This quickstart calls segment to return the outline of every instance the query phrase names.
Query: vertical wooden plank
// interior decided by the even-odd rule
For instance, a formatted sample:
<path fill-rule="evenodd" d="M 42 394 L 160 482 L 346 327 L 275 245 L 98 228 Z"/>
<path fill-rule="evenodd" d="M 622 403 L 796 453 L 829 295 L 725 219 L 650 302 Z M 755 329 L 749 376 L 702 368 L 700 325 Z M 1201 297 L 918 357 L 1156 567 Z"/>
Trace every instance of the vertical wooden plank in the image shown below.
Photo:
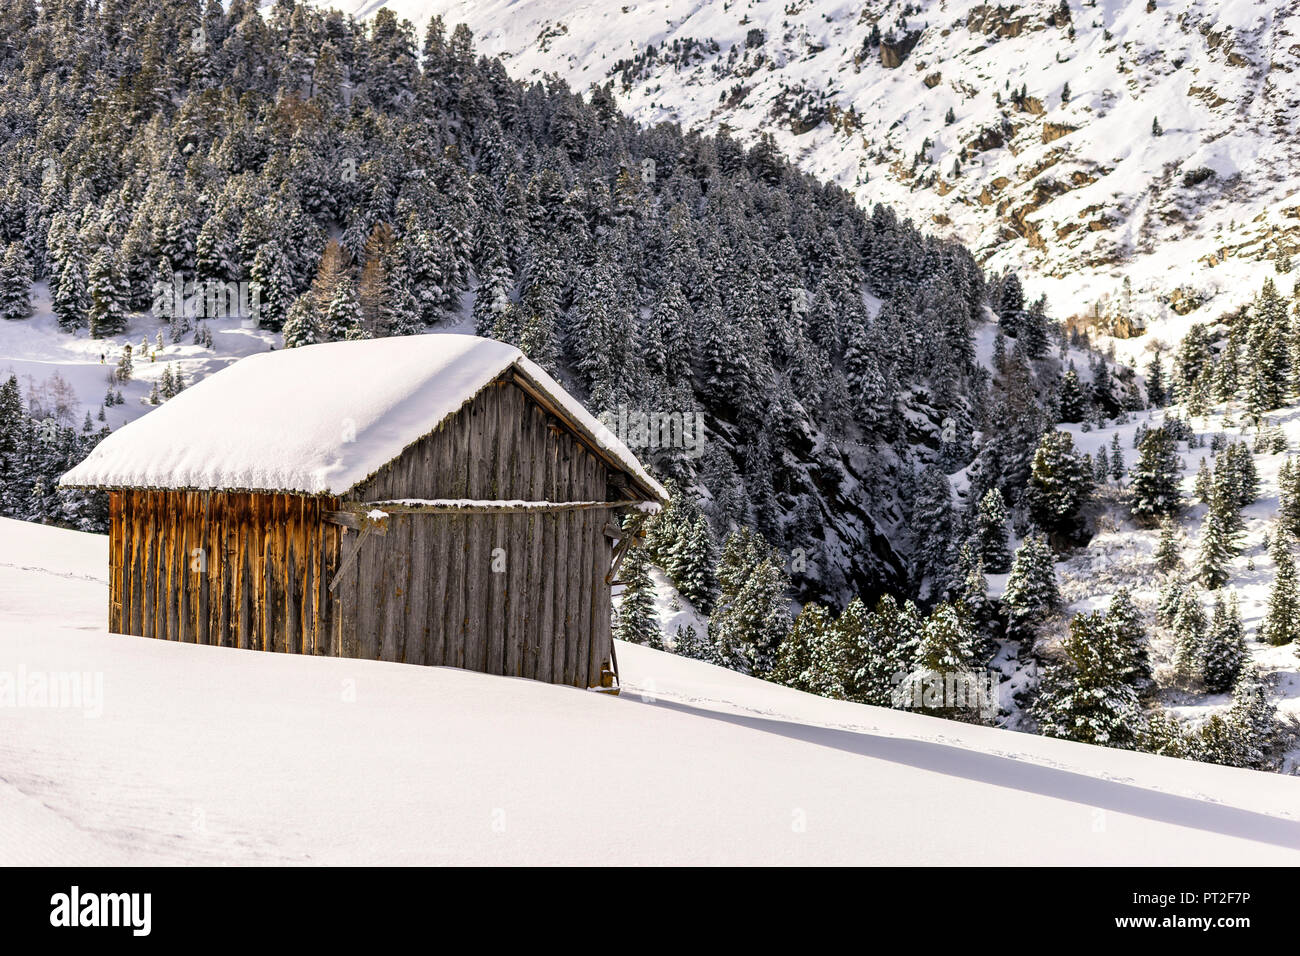
<path fill-rule="evenodd" d="M 286 500 L 286 521 L 284 559 L 283 563 L 285 596 L 284 633 L 283 639 L 286 651 L 293 654 L 304 654 L 304 646 L 302 622 L 302 583 L 304 576 L 302 565 L 304 551 L 302 537 L 305 499 L 299 497 Z"/>
<path fill-rule="evenodd" d="M 145 556 L 147 530 L 145 522 L 146 493 L 137 491 L 132 493 L 133 501 L 132 530 L 132 578 L 131 585 L 132 604 L 131 627 L 129 633 L 141 636 L 145 635 L 145 615 L 144 606 L 146 554 Z"/>
<path fill-rule="evenodd" d="M 563 588 L 564 598 L 563 634 L 565 663 L 563 683 L 573 685 L 578 682 L 578 649 L 580 644 L 579 623 L 581 616 L 581 575 L 583 512 L 561 512 L 567 516 L 565 533 L 563 541 L 566 555 L 565 572 Z M 580 473 L 581 461 L 577 453 L 566 440 L 564 452 L 565 458 L 563 469 L 566 495 L 574 477 Z"/>
<path fill-rule="evenodd" d="M 432 665 L 447 664 L 448 640 L 448 622 L 452 600 L 452 580 L 449 576 L 449 567 L 452 556 L 453 523 L 444 516 L 428 517 L 422 526 L 430 564 L 426 615 L 430 628 L 425 663 Z M 451 441 L 454 430 L 445 424 L 434 437 L 431 447 L 433 455 L 428 493 L 434 497 L 451 496 L 453 486 L 451 472 L 454 451 Z"/>
<path fill-rule="evenodd" d="M 508 538 L 510 524 L 507 516 L 499 513 L 482 522 L 489 537 L 486 672 L 494 674 L 506 674 L 505 664 L 509 573 L 511 565 L 520 559 L 513 541 Z M 482 393 L 489 397 L 489 412 L 491 471 L 486 497 L 490 499 L 501 499 L 509 482 L 509 429 L 506 387 L 494 384 Z"/>
<path fill-rule="evenodd" d="M 191 594 L 191 585 L 192 577 L 189 572 L 188 555 L 188 548 L 193 536 L 193 509 L 192 505 L 194 494 L 190 492 L 182 492 L 177 495 L 178 506 L 178 529 L 176 549 L 174 586 L 176 590 L 177 624 L 176 640 L 193 643 L 195 639 L 195 630 L 191 616 L 192 605 Z"/>
<path fill-rule="evenodd" d="M 591 545 L 591 533 L 594 522 L 594 512 L 588 510 L 577 512 L 579 519 L 578 543 L 579 549 L 576 572 L 576 586 L 580 593 L 579 610 L 573 623 L 578 637 L 576 648 L 577 658 L 574 684 L 581 687 L 589 686 L 589 662 L 591 638 L 590 622 L 592 613 L 593 597 L 589 570 L 593 560 Z M 594 458 L 584 451 L 578 453 L 581 463 L 581 498 L 585 499 L 592 480 Z"/>
<path fill-rule="evenodd" d="M 542 564 L 539 600 L 539 620 L 532 638 L 537 642 L 536 678 L 547 682 L 556 680 L 554 665 L 556 638 L 556 582 L 560 563 L 557 557 L 557 517 L 553 512 L 540 516 L 541 534 L 538 551 L 545 556 Z M 534 414 L 541 449 L 538 470 L 542 478 L 542 496 L 547 500 L 559 500 L 554 497 L 557 478 L 557 446 L 546 426 L 546 415 L 536 408 Z"/>
<path fill-rule="evenodd" d="M 157 538 L 154 527 L 155 511 L 154 493 L 146 491 L 143 496 L 142 519 L 142 599 L 141 636 L 154 637 L 155 602 L 154 577 L 157 550 L 156 546 Z"/>
<path fill-rule="evenodd" d="M 589 632 L 588 686 L 599 686 L 603 665 L 610 656 L 607 641 L 610 631 L 610 586 L 604 582 L 611 564 L 610 549 L 603 531 L 604 522 L 609 519 L 609 512 L 591 510 L 592 520 L 589 537 L 592 557 L 588 580 L 592 593 L 592 611 Z M 594 470 L 587 500 L 605 500 L 607 496 L 606 466 L 597 459 L 593 459 Z"/>
<path fill-rule="evenodd" d="M 492 523 L 491 516 L 467 516 L 459 519 L 465 525 L 467 541 L 465 576 L 466 607 L 465 612 L 465 649 L 463 666 L 473 670 L 485 670 L 487 660 L 486 607 L 489 592 L 490 560 L 489 536 Z M 490 485 L 488 477 L 490 465 L 486 429 L 486 412 L 481 394 L 470 406 L 470 425 L 468 462 L 469 474 L 468 498 L 484 498 Z"/>
<path fill-rule="evenodd" d="M 108 629 L 110 633 L 120 633 L 122 613 L 123 521 L 122 492 L 112 490 L 109 494 L 110 524 L 109 557 L 109 589 L 110 593 Z"/>

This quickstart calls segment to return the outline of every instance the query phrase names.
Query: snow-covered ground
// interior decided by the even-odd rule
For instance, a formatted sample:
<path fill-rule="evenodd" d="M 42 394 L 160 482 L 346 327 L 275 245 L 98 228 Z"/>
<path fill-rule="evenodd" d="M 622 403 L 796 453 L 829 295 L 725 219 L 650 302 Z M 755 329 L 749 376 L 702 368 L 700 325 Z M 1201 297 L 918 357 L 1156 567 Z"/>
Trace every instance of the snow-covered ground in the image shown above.
<path fill-rule="evenodd" d="M 171 340 L 168 323 L 147 313 L 128 315 L 128 329 L 119 335 L 94 340 L 83 327 L 75 335 L 61 331 L 51 310 L 46 282 L 37 283 L 33 289 L 33 315 L 25 320 L 0 322 L 0 380 L 16 374 L 26 394 L 33 389 L 54 392 L 56 378 L 63 381 L 77 406 L 69 412 L 70 424 L 78 425 L 87 411 L 96 416 L 110 386 L 110 378 L 128 343 L 133 347 L 133 378 L 126 383 L 112 382 L 112 387 L 122 393 L 123 404 L 105 409 L 106 422 L 113 430 L 155 408 L 146 400 L 169 366 L 191 385 L 243 357 L 280 347 L 280 334 L 243 327 L 239 318 L 216 318 L 204 320 L 214 340 L 212 349 L 194 343 L 192 333 L 186 333 L 178 343 Z M 163 349 L 157 349 L 157 335 L 163 333 Z"/>
<path fill-rule="evenodd" d="M 1239 554 L 1229 565 L 1230 578 L 1222 593 L 1237 592 L 1250 655 L 1265 673 L 1276 678 L 1275 697 L 1280 713 L 1300 716 L 1300 650 L 1292 645 L 1275 646 L 1257 642 L 1255 636 L 1263 620 L 1275 576 L 1275 565 L 1264 542 L 1268 535 L 1277 533 L 1274 518 L 1279 506 L 1278 473 L 1283 463 L 1300 448 L 1300 407 L 1293 406 L 1265 416 L 1287 436 L 1287 452 L 1256 452 L 1253 456 L 1259 478 L 1258 501 L 1242 510 L 1244 529 L 1238 540 Z M 1159 529 L 1137 527 L 1120 507 L 1114 507 L 1104 516 L 1109 526 L 1093 537 L 1087 546 L 1057 565 L 1067 616 L 1077 612 L 1104 609 L 1118 586 L 1129 586 L 1138 604 L 1152 613 L 1164 580 L 1153 564 Z M 1194 501 L 1195 475 L 1202 459 L 1214 463 L 1209 441 L 1215 434 L 1255 447 L 1255 430 L 1247 424 L 1240 406 L 1218 406 L 1215 414 L 1192 417 L 1188 422 L 1204 446 L 1189 450 L 1179 442 L 1183 471 L 1182 488 L 1187 505 L 1179 519 L 1183 546 L 1184 576 L 1193 578 L 1206 506 Z M 1077 448 L 1094 456 L 1118 434 L 1125 462 L 1130 467 L 1139 457 L 1133 441 L 1138 428 L 1158 426 L 1169 414 L 1186 415 L 1176 410 L 1132 413 L 1126 423 L 1084 431 L 1080 425 L 1059 426 L 1072 434 Z M 1161 697 L 1180 717 L 1197 719 L 1230 703 L 1229 696 L 1167 692 Z M 1155 664 L 1168 663 L 1173 651 L 1168 639 L 1153 628 Z M 1215 592 L 1204 592 L 1208 616 Z"/>
<path fill-rule="evenodd" d="M 105 538 L 0 519 L 0 681 L 78 673 L 102 680 L 102 692 L 63 708 L 0 705 L 0 863 L 985 863 L 1300 863 L 1300 782 L 1294 778 L 1114 751 L 813 697 L 690 660 L 631 646 L 619 646 L 625 689 L 619 697 L 450 669 L 279 655 L 172 643 L 106 634 Z"/>

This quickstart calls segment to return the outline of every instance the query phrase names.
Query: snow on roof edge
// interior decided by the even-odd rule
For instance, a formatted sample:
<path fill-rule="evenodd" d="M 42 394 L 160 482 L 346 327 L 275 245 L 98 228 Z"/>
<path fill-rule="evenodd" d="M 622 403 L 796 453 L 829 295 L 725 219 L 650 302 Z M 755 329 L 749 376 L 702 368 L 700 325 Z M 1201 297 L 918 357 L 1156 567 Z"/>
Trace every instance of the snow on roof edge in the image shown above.
<path fill-rule="evenodd" d="M 571 429 L 611 466 L 627 474 L 640 492 L 663 503 L 668 494 L 627 447 L 559 383 L 512 345 L 474 336 L 432 333 L 420 336 L 326 344 L 251 356 L 213 374 L 146 416 L 119 429 L 60 479 L 60 487 L 188 491 L 211 490 L 251 493 L 282 493 L 309 496 L 343 496 L 371 478 L 412 446 L 432 434 L 493 382 L 512 371 L 545 398 Z M 379 369 L 382 384 L 357 402 L 372 398 L 380 403 L 379 411 L 361 424 L 368 454 L 354 455 L 356 438 L 322 441 L 308 420 L 298 429 L 272 417 L 266 427 L 283 429 L 270 435 L 265 430 L 244 442 L 239 430 L 210 440 L 209 431 L 223 431 L 203 416 L 218 414 L 232 393 L 264 384 L 268 365 L 281 372 L 285 359 L 317 374 L 317 386 L 335 394 L 340 390 L 328 360 L 339 360 L 339 348 L 361 349 L 360 359 L 389 361 L 392 352 L 436 354 L 439 364 L 421 366 L 425 373 L 387 374 L 387 367 Z M 294 466 L 260 467 L 268 443 L 279 449 L 283 435 L 286 455 L 299 454 Z M 430 414 L 424 414 L 431 385 L 436 401 Z M 328 478 L 320 466 L 322 459 L 328 463 Z M 307 470 L 315 473 L 311 481 L 304 479 Z M 353 456 L 341 461 L 341 449 Z M 310 400 L 294 407 L 312 408 Z M 176 434 L 198 437 L 177 440 Z"/>

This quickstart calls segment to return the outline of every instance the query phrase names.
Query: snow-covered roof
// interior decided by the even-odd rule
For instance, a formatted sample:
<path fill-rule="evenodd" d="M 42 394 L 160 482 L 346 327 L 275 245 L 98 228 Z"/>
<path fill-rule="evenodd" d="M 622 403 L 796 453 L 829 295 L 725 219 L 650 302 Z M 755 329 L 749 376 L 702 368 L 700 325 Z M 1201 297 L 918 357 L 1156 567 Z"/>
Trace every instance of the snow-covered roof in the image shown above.
<path fill-rule="evenodd" d="M 313 345 L 252 355 L 184 390 L 151 413 L 111 434 L 60 480 L 63 486 L 225 490 L 343 495 L 441 424 L 510 367 L 565 418 L 569 426 L 629 474 L 647 496 L 666 500 L 667 494 L 621 441 L 520 350 L 508 344 L 467 335 L 431 334 Z"/>

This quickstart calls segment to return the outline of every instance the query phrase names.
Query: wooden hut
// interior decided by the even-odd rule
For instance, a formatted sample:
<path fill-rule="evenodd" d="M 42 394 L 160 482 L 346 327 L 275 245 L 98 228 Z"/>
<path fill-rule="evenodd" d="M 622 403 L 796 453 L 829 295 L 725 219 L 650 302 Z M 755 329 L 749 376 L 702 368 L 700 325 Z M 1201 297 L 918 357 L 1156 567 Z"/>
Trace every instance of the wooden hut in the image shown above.
<path fill-rule="evenodd" d="M 113 632 L 212 645 L 450 666 L 579 686 L 610 686 L 616 668 L 610 624 L 612 574 L 636 536 L 621 529 L 665 503 L 665 492 L 621 442 L 535 364 L 507 344 L 464 335 L 424 335 L 319 345 L 255 355 L 228 366 L 110 436 L 61 480 L 65 486 L 108 489 L 111 505 L 109 626 Z"/>

